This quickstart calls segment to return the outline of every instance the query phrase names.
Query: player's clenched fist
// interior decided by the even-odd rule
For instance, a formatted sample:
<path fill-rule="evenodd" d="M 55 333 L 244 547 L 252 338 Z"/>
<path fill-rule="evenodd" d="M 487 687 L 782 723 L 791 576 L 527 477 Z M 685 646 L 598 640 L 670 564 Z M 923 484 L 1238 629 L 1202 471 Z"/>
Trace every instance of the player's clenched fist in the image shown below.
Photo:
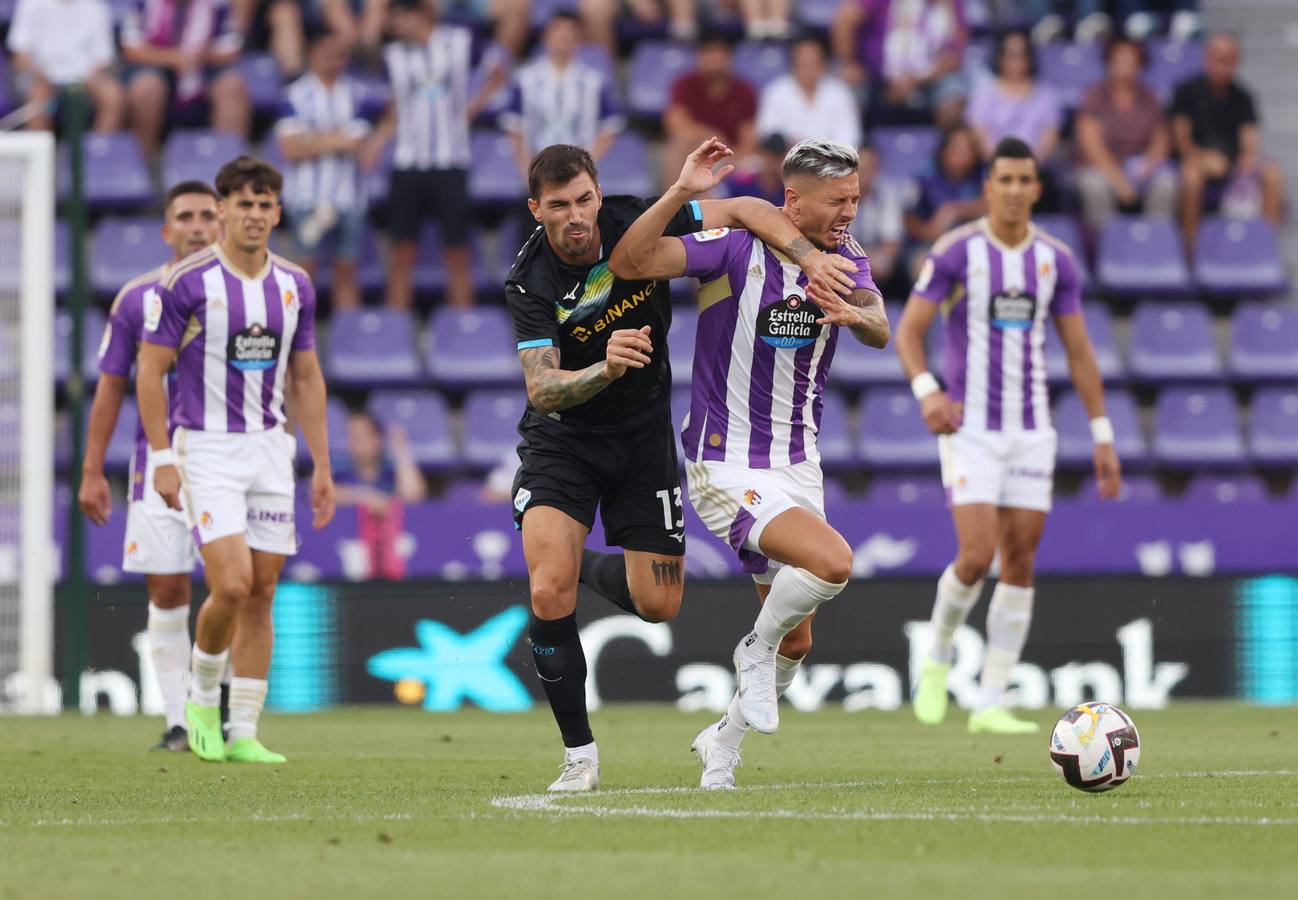
<path fill-rule="evenodd" d="M 951 434 L 956 432 L 960 425 L 960 414 L 956 405 L 944 391 L 936 391 L 925 396 L 921 403 L 921 412 L 926 424 L 934 434 Z"/>
<path fill-rule="evenodd" d="M 177 468 L 173 465 L 158 466 L 155 472 L 155 488 L 168 507 L 175 510 L 181 510 L 180 492 L 181 484 Z"/>
<path fill-rule="evenodd" d="M 650 339 L 651 326 L 646 325 L 638 329 L 622 329 L 612 332 L 607 344 L 605 365 L 604 369 L 606 376 L 613 380 L 619 378 L 630 368 L 640 369 L 650 363 L 649 355 L 653 349 Z"/>

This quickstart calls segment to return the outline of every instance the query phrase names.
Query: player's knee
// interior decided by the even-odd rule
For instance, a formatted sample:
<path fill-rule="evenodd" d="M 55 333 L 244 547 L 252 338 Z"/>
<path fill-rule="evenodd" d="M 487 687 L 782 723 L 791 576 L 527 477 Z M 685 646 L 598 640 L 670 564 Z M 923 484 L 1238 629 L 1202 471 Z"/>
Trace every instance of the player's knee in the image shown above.
<path fill-rule="evenodd" d="M 956 574 L 960 581 L 966 584 L 972 584 L 984 578 L 990 569 L 995 555 L 995 547 L 990 545 L 977 545 L 960 548 L 956 564 Z"/>
<path fill-rule="evenodd" d="M 252 594 L 253 580 L 251 571 L 241 571 L 235 570 L 222 573 L 211 583 L 212 594 L 216 596 L 236 602 L 241 602 Z"/>
<path fill-rule="evenodd" d="M 682 600 L 682 590 L 678 587 L 672 589 L 663 589 L 647 592 L 643 597 L 639 594 L 632 596 L 641 618 L 648 622 L 655 623 L 672 620 L 678 615 Z"/>
<path fill-rule="evenodd" d="M 149 585 L 150 601 L 156 606 L 163 609 L 172 609 L 188 605 L 191 598 L 190 584 L 187 578 L 169 578 L 156 580 Z"/>
<path fill-rule="evenodd" d="M 543 619 L 561 618 L 573 613 L 575 609 L 576 593 L 575 587 L 562 587 L 553 582 L 542 582 L 533 585 L 531 589 L 531 601 L 534 614 Z"/>
<path fill-rule="evenodd" d="M 852 548 L 840 536 L 838 540 L 822 547 L 818 547 L 810 565 L 804 567 L 814 575 L 824 581 L 834 584 L 845 584 L 851 576 L 853 561 Z"/>
<path fill-rule="evenodd" d="M 778 649 L 778 653 L 785 658 L 793 660 L 801 660 L 809 654 L 813 642 L 811 629 L 799 627 L 788 633 L 782 640 Z"/>

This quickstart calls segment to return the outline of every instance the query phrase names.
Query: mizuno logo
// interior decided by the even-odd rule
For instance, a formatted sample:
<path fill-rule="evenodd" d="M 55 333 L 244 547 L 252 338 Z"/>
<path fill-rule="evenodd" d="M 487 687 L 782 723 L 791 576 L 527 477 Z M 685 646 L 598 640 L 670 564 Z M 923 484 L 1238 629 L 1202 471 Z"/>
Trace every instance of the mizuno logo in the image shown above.
<path fill-rule="evenodd" d="M 578 290 L 582 287 L 582 283 L 578 282 L 562 299 L 566 301 L 570 301 L 575 300 Z"/>
<path fill-rule="evenodd" d="M 683 543 L 684 533 L 682 532 L 670 532 L 669 536 L 674 539 L 679 543 Z"/>

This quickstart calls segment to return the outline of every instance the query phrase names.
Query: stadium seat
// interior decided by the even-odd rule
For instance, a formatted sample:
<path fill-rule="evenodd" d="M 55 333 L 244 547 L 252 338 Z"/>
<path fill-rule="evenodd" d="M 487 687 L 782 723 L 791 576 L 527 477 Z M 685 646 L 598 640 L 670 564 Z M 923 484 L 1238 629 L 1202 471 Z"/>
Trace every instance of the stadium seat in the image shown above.
<path fill-rule="evenodd" d="M 1108 291 L 1119 294 L 1170 295 L 1184 295 L 1192 289 L 1179 234 L 1170 219 L 1149 219 L 1133 216 L 1114 216 L 1101 232 L 1097 257 L 1098 282 Z"/>
<path fill-rule="evenodd" d="M 1233 395 L 1224 387 L 1197 388 L 1183 387 L 1170 387 L 1160 392 L 1155 406 L 1153 448 L 1155 459 L 1161 464 L 1182 468 L 1204 467 L 1231 468 L 1246 463 L 1246 451 Z"/>
<path fill-rule="evenodd" d="M 428 370 L 434 381 L 445 388 L 454 390 L 472 387 L 517 387 L 523 379 L 510 320 L 505 310 L 499 307 L 480 307 L 469 309 L 440 307 L 431 315 L 425 333 Z"/>
<path fill-rule="evenodd" d="M 657 193 L 657 179 L 650 163 L 644 139 L 634 132 L 623 132 L 615 140 L 607 155 L 600 162 L 600 184 L 605 196 L 625 194 L 641 197 L 647 197 Z"/>
<path fill-rule="evenodd" d="M 678 307 L 673 310 L 673 318 L 668 334 L 668 342 L 669 358 L 672 370 L 672 386 L 687 386 L 691 385 L 693 360 L 696 344 L 696 332 L 699 315 L 696 308 L 688 307 Z"/>
<path fill-rule="evenodd" d="M 426 391 L 391 391 L 379 390 L 370 395 L 367 408 L 383 426 L 385 431 L 395 425 L 401 426 L 405 431 L 414 460 L 421 468 L 439 470 L 450 468 L 457 462 L 457 454 L 452 438 L 452 431 L 445 401 L 440 395 Z"/>
<path fill-rule="evenodd" d="M 283 78 L 279 65 L 270 53 L 249 51 L 241 54 L 235 65 L 236 70 L 243 76 L 254 111 L 256 114 L 275 115 L 280 112 L 284 103 Z"/>
<path fill-rule="evenodd" d="M 1092 284 L 1092 278 L 1081 227 L 1077 219 L 1068 214 L 1043 214 L 1035 216 L 1033 220 L 1041 229 L 1067 246 L 1071 252 L 1080 272 L 1083 291 L 1088 290 Z"/>
<path fill-rule="evenodd" d="M 531 23 L 534 30 L 541 30 L 555 13 L 561 11 L 578 12 L 579 0 L 531 0 Z"/>
<path fill-rule="evenodd" d="M 1115 502 L 1129 502 L 1143 504 L 1160 503 L 1164 498 L 1157 479 L 1152 475 L 1141 474 L 1129 475 L 1123 474 L 1121 489 Z M 1096 479 L 1092 475 L 1084 480 L 1077 495 L 1078 500 L 1092 502 L 1112 502 L 1102 500 L 1099 496 Z"/>
<path fill-rule="evenodd" d="M 935 437 L 926 426 L 920 414 L 918 405 L 908 388 L 879 388 L 868 393 L 862 403 L 858 445 L 860 458 L 867 468 L 912 470 L 935 467 L 938 463 L 938 445 Z"/>
<path fill-rule="evenodd" d="M 798 21 L 805 26 L 816 31 L 823 32 L 830 27 L 841 4 L 840 0 L 801 0 L 795 5 L 795 15 Z"/>
<path fill-rule="evenodd" d="M 1054 405 L 1053 418 L 1058 437 L 1057 461 L 1062 468 L 1087 468 L 1092 465 L 1094 445 L 1090 430 L 1089 419 L 1079 395 L 1075 392 L 1068 392 Z M 1116 438 L 1115 448 L 1124 466 L 1138 466 L 1147 460 L 1148 452 L 1138 407 L 1131 394 L 1124 390 L 1113 390 L 1106 393 L 1106 412 L 1113 424 Z"/>
<path fill-rule="evenodd" d="M 1104 78 L 1104 70 L 1099 45 L 1087 43 L 1065 44 L 1052 43 L 1037 49 L 1038 79 L 1056 91 L 1062 105 L 1072 110 L 1078 106 L 1087 89 Z"/>
<path fill-rule="evenodd" d="M 128 281 L 171 260 L 171 251 L 160 235 L 158 218 L 106 218 L 100 221 L 92 234 L 89 258 L 89 282 L 92 292 L 106 298 L 114 297 Z"/>
<path fill-rule="evenodd" d="M 1268 493 L 1262 478 L 1250 473 L 1220 474 L 1205 473 L 1192 478 L 1187 486 L 1184 496 L 1188 500 L 1225 503 L 1242 502 L 1259 502 L 1267 499 Z"/>
<path fill-rule="evenodd" d="M 1196 243 L 1195 278 L 1200 288 L 1210 294 L 1228 297 L 1282 293 L 1288 285 L 1283 260 L 1273 227 L 1265 219 L 1243 220 L 1214 217 L 1205 220 L 1200 227 Z"/>
<path fill-rule="evenodd" d="M 338 397 L 332 396 L 327 399 L 326 410 L 326 426 L 331 457 L 337 460 L 346 459 L 349 454 L 348 426 L 350 415 L 346 404 Z M 295 462 L 298 467 L 307 467 L 311 461 L 310 453 L 301 429 L 300 424 L 296 433 L 297 439 Z"/>
<path fill-rule="evenodd" d="M 326 341 L 325 366 L 331 384 L 346 388 L 414 386 L 424 382 L 423 368 L 415 347 L 415 326 L 412 316 L 407 312 L 392 309 L 341 310 L 332 316 Z"/>
<path fill-rule="evenodd" d="M 356 276 L 362 295 L 376 295 L 382 292 L 387 282 L 387 276 L 374 231 L 366 226 L 361 237 Z M 319 295 L 332 293 L 334 277 L 333 265 L 337 247 L 335 241 L 327 240 L 322 242 L 317 251 L 312 278 Z M 280 253 L 275 244 L 272 240 L 272 249 Z M 284 254 L 293 259 L 292 255 Z"/>
<path fill-rule="evenodd" d="M 1130 349 L 1130 370 L 1135 379 L 1149 383 L 1173 381 L 1217 381 L 1223 376 L 1222 361 L 1215 343 L 1211 318 L 1205 307 L 1192 302 L 1169 303 L 1143 302 L 1137 306 L 1131 318 Z"/>
<path fill-rule="evenodd" d="M 468 190 L 473 200 L 479 203 L 499 207 L 506 207 L 517 203 L 526 197 L 527 188 L 514 160 L 510 139 L 499 131 L 478 130 L 471 137 L 473 164 L 469 171 Z"/>
<path fill-rule="evenodd" d="M 940 478 L 929 476 L 881 475 L 871 479 L 864 498 L 870 503 L 935 506 L 946 504 L 946 494 Z"/>
<path fill-rule="evenodd" d="M 832 390 L 824 392 L 820 428 L 817 438 L 817 446 L 821 455 L 821 464 L 825 469 L 842 470 L 857 463 L 848 405 L 840 394 Z"/>
<path fill-rule="evenodd" d="M 122 405 L 115 428 L 105 452 L 104 465 L 106 472 L 110 474 L 123 474 L 129 471 L 132 456 L 136 448 L 136 434 L 139 420 L 137 404 L 129 397 Z M 83 448 L 87 439 L 91 409 L 90 404 L 85 404 L 83 411 Z"/>
<path fill-rule="evenodd" d="M 106 317 L 98 308 L 86 307 L 83 314 L 81 349 L 83 379 L 92 384 L 98 380 L 98 350 L 102 339 Z M 65 384 L 71 372 L 71 338 L 73 327 L 72 316 L 68 311 L 59 310 L 55 317 L 54 368 L 55 383 L 61 386 Z"/>
<path fill-rule="evenodd" d="M 1203 47 L 1199 41 L 1184 42 L 1163 38 L 1154 38 L 1146 43 L 1147 63 L 1143 76 L 1144 83 L 1165 102 L 1170 100 L 1175 87 L 1183 81 L 1199 74 L 1202 69 Z"/>
<path fill-rule="evenodd" d="M 1231 340 L 1227 358 L 1227 366 L 1233 378 L 1244 381 L 1258 381 L 1273 380 L 1298 381 L 1298 308 L 1287 304 L 1246 303 L 1237 307 L 1232 318 Z"/>
<path fill-rule="evenodd" d="M 153 201 L 155 194 L 144 158 L 135 136 L 131 132 L 123 131 L 114 133 L 92 133 L 85 135 L 82 145 L 83 149 L 84 194 L 87 205 L 93 210 L 122 210 L 142 207 Z M 71 163 L 67 145 L 60 145 L 58 155 L 58 197 L 62 202 L 71 198 Z"/>
<path fill-rule="evenodd" d="M 1253 459 L 1260 464 L 1270 466 L 1290 466 L 1298 464 L 1298 386 L 1262 388 L 1253 396 L 1250 411 L 1249 442 Z"/>
<path fill-rule="evenodd" d="M 17 104 L 10 88 L 10 69 L 7 54 L 0 53 L 0 115 L 6 115 L 15 108 Z M 3 0 L 4 5 L 12 4 L 16 0 Z M 0 15 L 0 21 L 8 22 L 8 18 Z M 5 10 L 0 10 L 1 14 Z"/>
<path fill-rule="evenodd" d="M 395 149 L 395 142 L 389 141 L 384 146 L 373 168 L 361 172 L 362 189 L 371 208 L 386 203 L 390 192 L 389 187 Z M 472 184 L 472 175 L 469 182 Z"/>
<path fill-rule="evenodd" d="M 499 464 L 519 443 L 518 425 L 527 404 L 526 392 L 519 389 L 474 392 L 467 396 L 463 412 L 464 431 L 463 460 L 470 466 L 489 469 Z"/>
<path fill-rule="evenodd" d="M 891 346 L 882 350 L 868 347 L 857 340 L 846 330 L 840 330 L 829 379 L 831 385 L 843 388 L 865 388 L 886 385 L 903 384 L 907 382 L 899 358 Z M 901 315 L 902 304 L 888 304 L 885 310 L 894 335 Z"/>
<path fill-rule="evenodd" d="M 173 185 L 181 181 L 195 179 L 211 184 L 221 166 L 240 155 L 248 152 L 248 144 L 236 134 L 206 129 L 174 130 L 167 139 L 162 156 L 163 184 Z"/>
<path fill-rule="evenodd" d="M 420 233 L 417 259 L 413 274 L 413 285 L 416 293 L 440 295 L 446 288 L 448 277 L 444 264 L 441 240 L 435 222 L 425 222 Z M 473 250 L 474 234 L 469 236 L 472 280 L 475 290 L 486 293 L 501 288 L 488 270 L 480 252 Z"/>
<path fill-rule="evenodd" d="M 1126 380 L 1126 372 L 1116 338 L 1112 319 L 1107 307 L 1101 303 L 1083 303 L 1083 316 L 1089 337 L 1094 348 L 1101 376 L 1106 383 L 1119 383 Z M 1070 384 L 1071 378 L 1066 351 L 1054 325 L 1052 321 L 1046 326 L 1045 357 L 1048 382 L 1052 385 Z"/>
<path fill-rule="evenodd" d="M 938 129 L 927 127 L 878 127 L 871 132 L 871 140 L 879 153 L 881 175 L 903 180 L 915 180 L 932 170 L 933 157 L 940 140 Z"/>
<path fill-rule="evenodd" d="M 748 81 L 758 90 L 774 79 L 787 73 L 789 68 L 788 51 L 784 46 L 770 42 L 744 41 L 735 46 L 732 65 L 733 72 L 738 76 Z"/>
<path fill-rule="evenodd" d="M 647 41 L 636 44 L 629 61 L 627 101 L 630 114 L 636 117 L 657 120 L 669 104 L 671 86 L 677 78 L 693 70 L 695 62 L 695 55 L 692 49 L 670 42 Z"/>
<path fill-rule="evenodd" d="M 66 220 L 60 219 L 54 223 L 54 262 L 53 283 L 56 296 L 64 298 L 72 287 L 72 250 L 73 244 L 70 223 Z M 9 246 L 19 246 L 16 234 L 18 226 L 16 222 L 12 224 L 15 234 Z M 3 228 L 9 223 L 0 223 L 0 235 L 4 234 Z"/>

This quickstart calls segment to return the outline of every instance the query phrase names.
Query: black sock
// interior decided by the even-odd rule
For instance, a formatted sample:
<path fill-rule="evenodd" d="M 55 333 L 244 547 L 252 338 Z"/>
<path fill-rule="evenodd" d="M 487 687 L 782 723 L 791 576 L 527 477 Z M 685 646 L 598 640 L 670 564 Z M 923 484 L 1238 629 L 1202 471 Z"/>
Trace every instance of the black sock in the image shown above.
<path fill-rule="evenodd" d="M 535 665 L 553 713 L 561 731 L 565 747 L 579 747 L 594 741 L 589 724 L 585 699 L 586 661 L 579 637 L 575 613 L 557 620 L 543 620 L 532 614 L 529 632 Z"/>
<path fill-rule="evenodd" d="M 631 614 L 643 618 L 636 608 L 627 582 L 625 558 L 623 554 L 607 554 L 584 549 L 579 582 L 586 585 L 618 607 Z"/>

